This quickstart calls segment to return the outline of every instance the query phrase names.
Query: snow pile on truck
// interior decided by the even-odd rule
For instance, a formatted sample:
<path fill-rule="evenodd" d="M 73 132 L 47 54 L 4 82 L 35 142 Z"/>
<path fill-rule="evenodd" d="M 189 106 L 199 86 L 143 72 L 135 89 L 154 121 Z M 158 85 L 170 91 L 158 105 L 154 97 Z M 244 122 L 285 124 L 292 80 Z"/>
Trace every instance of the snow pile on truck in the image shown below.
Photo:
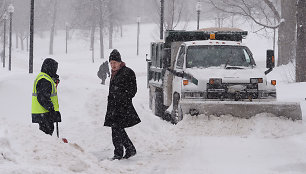
<path fill-rule="evenodd" d="M 268 79 L 266 75 L 272 71 L 275 65 L 274 54 L 274 50 L 267 50 L 266 69 L 262 69 L 257 67 L 251 51 L 242 41 L 247 35 L 247 32 L 239 29 L 221 28 L 208 28 L 195 31 L 173 30 L 166 31 L 165 40 L 151 43 L 151 54 L 150 59 L 147 59 L 148 65 L 148 85 L 150 93 L 150 107 L 154 114 L 175 123 L 183 119 L 185 114 L 189 114 L 192 116 L 201 114 L 212 115 L 221 115 L 230 114 L 237 117 L 248 118 L 260 113 L 271 113 L 276 116 L 289 118 L 293 120 L 302 120 L 302 114 L 299 102 L 278 102 L 276 98 L 276 80 L 272 79 Z"/>

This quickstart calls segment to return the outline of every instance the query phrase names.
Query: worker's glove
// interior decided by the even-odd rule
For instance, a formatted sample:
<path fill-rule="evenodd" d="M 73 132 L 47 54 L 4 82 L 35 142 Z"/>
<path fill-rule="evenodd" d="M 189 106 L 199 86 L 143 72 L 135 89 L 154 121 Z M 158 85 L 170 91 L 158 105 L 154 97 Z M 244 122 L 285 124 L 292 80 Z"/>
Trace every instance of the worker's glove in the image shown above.
<path fill-rule="evenodd" d="M 60 80 L 59 77 L 60 76 L 56 74 L 55 77 L 52 78 L 55 83 L 58 84 L 59 84 Z"/>
<path fill-rule="evenodd" d="M 53 122 L 55 122 L 57 118 L 57 112 L 53 109 L 49 111 L 49 120 Z"/>
<path fill-rule="evenodd" d="M 56 79 L 55 83 L 58 84 L 59 84 L 60 80 L 61 79 Z"/>

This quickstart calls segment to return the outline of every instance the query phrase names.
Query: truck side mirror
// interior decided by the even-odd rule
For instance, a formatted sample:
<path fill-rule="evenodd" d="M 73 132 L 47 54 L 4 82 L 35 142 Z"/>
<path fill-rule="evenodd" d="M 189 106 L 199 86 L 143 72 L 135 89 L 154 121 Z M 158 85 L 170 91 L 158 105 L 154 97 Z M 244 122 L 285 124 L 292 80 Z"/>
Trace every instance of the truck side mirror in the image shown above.
<path fill-rule="evenodd" d="M 265 55 L 267 55 L 266 60 L 266 68 L 271 69 L 272 69 L 276 66 L 275 65 L 274 50 L 267 50 L 267 54 Z"/>
<path fill-rule="evenodd" d="M 171 66 L 171 48 L 164 48 L 162 54 L 163 63 L 164 67 L 168 68 L 169 67 Z"/>
<path fill-rule="evenodd" d="M 151 60 L 149 59 L 148 58 L 148 54 L 146 54 L 146 60 L 147 62 Z"/>

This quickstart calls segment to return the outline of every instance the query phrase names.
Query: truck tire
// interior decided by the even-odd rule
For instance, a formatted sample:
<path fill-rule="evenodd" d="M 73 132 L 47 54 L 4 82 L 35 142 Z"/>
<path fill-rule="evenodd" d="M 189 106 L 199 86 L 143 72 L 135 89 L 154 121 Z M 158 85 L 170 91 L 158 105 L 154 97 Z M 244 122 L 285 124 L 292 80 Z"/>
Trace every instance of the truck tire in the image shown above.
<path fill-rule="evenodd" d="M 179 103 L 180 99 L 180 97 L 178 93 L 175 93 L 173 96 L 173 109 L 171 113 L 171 123 L 176 124 L 183 119 L 183 114 L 182 109 Z"/>
<path fill-rule="evenodd" d="M 161 89 L 155 88 L 155 90 L 151 93 L 150 91 L 150 95 L 151 101 L 150 103 L 151 107 L 150 107 L 154 114 L 155 115 L 161 117 L 163 117 L 164 112 L 164 108 L 165 108 L 163 104 L 163 94 Z"/>
<path fill-rule="evenodd" d="M 149 87 L 149 109 L 152 110 L 152 106 L 153 96 L 151 87 Z"/>
<path fill-rule="evenodd" d="M 178 106 L 178 118 L 177 116 L 178 120 L 179 121 L 183 120 L 183 113 L 180 103 Z"/>

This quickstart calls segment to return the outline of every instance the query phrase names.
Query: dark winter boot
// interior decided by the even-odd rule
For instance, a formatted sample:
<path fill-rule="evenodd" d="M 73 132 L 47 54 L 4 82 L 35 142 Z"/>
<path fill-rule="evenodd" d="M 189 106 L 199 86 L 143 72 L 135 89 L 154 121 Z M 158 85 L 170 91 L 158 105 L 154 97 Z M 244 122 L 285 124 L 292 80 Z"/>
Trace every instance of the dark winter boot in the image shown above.
<path fill-rule="evenodd" d="M 113 160 L 121 160 L 122 158 L 122 156 L 115 155 L 110 159 Z"/>
<path fill-rule="evenodd" d="M 125 155 L 122 157 L 125 159 L 127 159 L 131 157 L 136 155 L 136 149 L 130 150 L 127 149 Z"/>

